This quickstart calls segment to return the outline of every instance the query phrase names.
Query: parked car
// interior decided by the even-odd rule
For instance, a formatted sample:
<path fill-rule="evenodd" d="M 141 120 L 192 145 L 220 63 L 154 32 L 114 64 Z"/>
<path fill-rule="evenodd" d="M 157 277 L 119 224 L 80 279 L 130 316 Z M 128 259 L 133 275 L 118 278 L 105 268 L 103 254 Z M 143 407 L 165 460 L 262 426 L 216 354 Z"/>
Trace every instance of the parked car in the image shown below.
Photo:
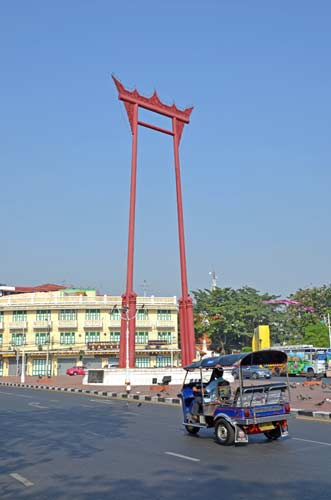
<path fill-rule="evenodd" d="M 250 365 L 248 366 L 242 367 L 242 372 L 243 378 L 253 379 L 257 379 L 262 378 L 267 379 L 271 378 L 272 372 L 268 369 L 259 367 L 259 366 Z M 235 379 L 239 379 L 239 367 L 237 367 L 232 370 L 232 374 L 234 378 Z"/>
<path fill-rule="evenodd" d="M 106 364 L 102 367 L 105 368 L 117 368 L 119 367 L 119 363 L 117 361 L 117 363 L 115 362 L 111 362 L 113 363 Z"/>
<path fill-rule="evenodd" d="M 86 366 L 75 366 L 66 370 L 66 374 L 71 376 L 80 375 L 85 375 Z"/>

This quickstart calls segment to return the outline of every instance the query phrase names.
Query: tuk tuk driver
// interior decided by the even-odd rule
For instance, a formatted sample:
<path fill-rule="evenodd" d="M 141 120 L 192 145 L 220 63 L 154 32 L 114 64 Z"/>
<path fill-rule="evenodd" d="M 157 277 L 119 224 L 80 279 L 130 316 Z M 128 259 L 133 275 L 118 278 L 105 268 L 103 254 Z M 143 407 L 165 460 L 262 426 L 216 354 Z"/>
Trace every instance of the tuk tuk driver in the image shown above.
<path fill-rule="evenodd" d="M 192 406 L 190 414 L 188 415 L 191 420 L 196 421 L 198 420 L 198 416 L 201 411 L 203 394 L 206 394 L 211 401 L 219 399 L 220 394 L 222 398 L 227 399 L 229 395 L 229 382 L 223 378 L 223 369 L 220 365 L 216 365 L 212 372 L 210 379 L 207 385 L 203 389 L 203 393 L 201 392 L 201 386 L 194 386 L 192 389 L 195 397 Z M 219 394 L 219 387 L 224 385 L 223 396 L 221 390 Z"/>

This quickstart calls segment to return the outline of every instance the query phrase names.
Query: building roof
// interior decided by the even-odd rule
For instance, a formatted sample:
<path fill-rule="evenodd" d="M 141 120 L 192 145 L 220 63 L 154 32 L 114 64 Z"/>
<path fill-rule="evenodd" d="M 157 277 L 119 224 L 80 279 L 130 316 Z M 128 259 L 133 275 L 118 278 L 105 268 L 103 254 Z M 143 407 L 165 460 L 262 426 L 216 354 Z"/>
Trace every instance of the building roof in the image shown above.
<path fill-rule="evenodd" d="M 12 293 L 25 293 L 44 292 L 56 291 L 68 288 L 65 286 L 53 284 L 41 284 L 43 285 L 31 286 L 18 286 L 12 287 Z"/>

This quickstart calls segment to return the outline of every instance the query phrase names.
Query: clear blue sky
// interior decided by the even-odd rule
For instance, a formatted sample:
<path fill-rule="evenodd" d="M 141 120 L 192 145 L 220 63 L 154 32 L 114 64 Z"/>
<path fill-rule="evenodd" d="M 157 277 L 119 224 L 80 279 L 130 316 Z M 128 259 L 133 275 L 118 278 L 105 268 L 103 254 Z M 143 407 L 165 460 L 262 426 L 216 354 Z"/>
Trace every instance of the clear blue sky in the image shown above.
<path fill-rule="evenodd" d="M 131 147 L 131 137 L 127 118 L 110 76 L 114 72 L 128 88 L 136 87 L 147 96 L 156 88 L 163 101 L 181 106 L 194 105 L 191 122 L 185 129 L 180 145 L 189 289 L 210 287 L 209 270 L 216 269 L 219 286 L 241 287 L 246 284 L 263 291 L 285 295 L 299 288 L 331 282 L 330 247 L 331 182 L 330 125 L 331 110 L 330 29 L 331 5 L 329 1 L 202 0 L 133 1 L 89 0 L 23 1 L 1 2 L 0 31 L 0 131 L 1 209 L 0 282 L 25 285 L 53 282 L 96 287 L 104 292 L 116 294 L 124 292 L 126 260 Z M 171 138 L 140 128 L 139 143 L 135 267 L 135 291 L 142 295 L 142 281 L 147 280 L 148 294 L 180 296 L 180 281 L 174 174 Z"/>

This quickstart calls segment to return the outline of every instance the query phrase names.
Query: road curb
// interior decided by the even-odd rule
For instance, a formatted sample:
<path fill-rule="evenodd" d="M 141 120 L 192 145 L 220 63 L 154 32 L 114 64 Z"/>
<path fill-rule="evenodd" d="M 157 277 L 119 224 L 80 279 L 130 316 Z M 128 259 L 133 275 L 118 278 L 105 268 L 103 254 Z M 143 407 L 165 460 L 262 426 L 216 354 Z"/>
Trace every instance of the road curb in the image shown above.
<path fill-rule="evenodd" d="M 296 409 L 292 408 L 290 413 L 299 416 L 314 418 L 318 418 L 327 420 L 331 420 L 331 412 L 321 411 L 313 411 L 300 409 Z"/>
<path fill-rule="evenodd" d="M 0 386 L 11 387 L 25 388 L 42 390 L 57 391 L 61 391 L 65 392 L 87 394 L 91 395 L 123 400 L 124 399 L 141 402 L 145 402 L 162 404 L 169 404 L 180 405 L 180 399 L 176 398 L 165 397 L 151 396 L 146 396 L 135 394 L 120 393 L 108 391 L 85 389 L 68 387 L 52 386 L 44 385 L 40 384 L 26 384 L 11 382 L 4 382 L 0 381 Z"/>
<path fill-rule="evenodd" d="M 10 382 L 4 382 L 0 381 L 0 386 L 14 387 L 36 389 L 40 390 L 59 391 L 74 393 L 89 394 L 89 395 L 105 397 L 112 399 L 119 399 L 121 400 L 126 399 L 132 401 L 145 402 L 161 404 L 167 404 L 180 405 L 181 403 L 180 399 L 176 398 L 153 396 L 134 394 L 120 393 L 108 391 L 86 389 L 69 387 L 53 386 L 34 384 L 26 384 Z M 318 418 L 327 420 L 331 420 L 331 412 L 307 410 L 292 408 L 290 413 L 293 415 L 311 418 Z"/>

